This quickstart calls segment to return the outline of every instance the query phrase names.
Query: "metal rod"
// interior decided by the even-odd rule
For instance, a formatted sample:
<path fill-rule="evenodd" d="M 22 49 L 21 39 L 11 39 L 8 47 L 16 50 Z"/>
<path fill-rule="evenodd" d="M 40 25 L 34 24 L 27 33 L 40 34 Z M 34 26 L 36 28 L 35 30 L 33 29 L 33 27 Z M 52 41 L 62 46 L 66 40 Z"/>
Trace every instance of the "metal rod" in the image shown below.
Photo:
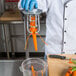
<path fill-rule="evenodd" d="M 6 51 L 5 42 L 4 44 L 5 39 L 4 34 L 4 26 L 3 28 L 4 25 L 2 23 L 2 33 L 3 45 L 5 51 Z"/>
<path fill-rule="evenodd" d="M 35 23 L 36 27 L 38 27 L 37 22 L 37 15 L 35 15 Z"/>
<path fill-rule="evenodd" d="M 27 31 L 26 33 L 27 30 L 26 29 L 25 18 L 24 16 L 24 31 L 25 43 L 26 45 L 26 41 Z M 26 48 L 25 56 L 27 56 L 24 58 L 29 58 L 29 52 Z"/>
<path fill-rule="evenodd" d="M 5 29 L 5 25 L 3 23 L 2 27 L 3 26 L 4 37 L 5 43 L 5 47 L 7 54 L 8 60 L 10 57 L 9 52 L 7 46 L 8 44 L 6 36 L 7 35 Z"/>
<path fill-rule="evenodd" d="M 40 30 L 40 19 L 38 14 L 38 33 Z"/>
<path fill-rule="evenodd" d="M 15 55 L 15 53 L 13 43 L 11 36 L 11 28 L 9 24 L 9 29 L 10 37 L 11 45 L 12 57 L 16 56 Z M 14 35 L 15 33 L 15 29 L 13 29 L 14 31 Z M 16 40 L 15 41 L 16 43 Z M 16 46 L 16 45 L 15 44 L 15 46 Z"/>
<path fill-rule="evenodd" d="M 30 34 L 29 27 L 29 15 L 27 15 L 27 30 Z"/>
<path fill-rule="evenodd" d="M 24 36 L 25 40 L 24 38 L 26 44 L 26 29 L 25 25 L 26 27 L 25 22 L 25 16 L 24 19 Z"/>

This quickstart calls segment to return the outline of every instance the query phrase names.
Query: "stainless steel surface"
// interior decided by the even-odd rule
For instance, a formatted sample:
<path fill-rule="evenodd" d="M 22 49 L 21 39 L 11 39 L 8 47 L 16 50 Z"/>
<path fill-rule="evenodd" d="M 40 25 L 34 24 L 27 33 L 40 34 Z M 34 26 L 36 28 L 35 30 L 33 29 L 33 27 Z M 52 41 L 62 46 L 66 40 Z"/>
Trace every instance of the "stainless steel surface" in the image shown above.
<path fill-rule="evenodd" d="M 4 11 L 4 0 L 0 0 L 0 16 Z"/>
<path fill-rule="evenodd" d="M 0 26 L 0 52 L 4 51 L 2 52 L 4 52 L 5 48 L 4 47 L 4 33 L 1 32 L 3 32 L 3 28 L 4 27 Z"/>
<path fill-rule="evenodd" d="M 15 55 L 15 52 L 12 39 L 10 35 L 10 41 L 11 45 L 10 43 L 11 47 L 12 57 L 16 56 Z M 9 29 L 9 33 L 11 36 L 11 25 L 8 25 Z M 15 27 L 13 25 L 14 35 L 16 32 L 15 31 Z M 16 46 L 16 45 L 15 44 L 15 46 Z"/>
<path fill-rule="evenodd" d="M 7 34 L 7 31 L 6 26 L 7 28 L 6 24 L 9 24 L 7 25 L 12 24 L 22 24 L 24 22 L 22 21 L 7 21 L 9 22 L 5 21 L 0 21 L 0 25 L 2 25 L 3 29 L 2 28 L 4 40 L 4 46 L 5 50 L 7 53 L 8 60 L 10 57 L 9 52 L 12 51 L 12 55 L 14 56 L 14 49 L 13 51 L 14 48 L 12 43 L 12 39 L 10 37 L 11 43 L 9 47 L 9 42 Z M 9 30 L 9 33 L 11 33 L 10 28 L 10 26 L 8 30 Z M 11 48 L 11 49 L 8 48 L 12 47 Z"/>
<path fill-rule="evenodd" d="M 1 0 L 0 1 L 0 12 L 1 10 Z"/>
<path fill-rule="evenodd" d="M 6 50 L 8 59 L 10 58 L 9 53 L 9 49 L 7 48 L 8 46 L 8 39 L 7 41 L 8 38 L 7 37 L 6 28 L 4 24 L 3 25 L 3 29 L 4 33 L 5 45 Z"/>
<path fill-rule="evenodd" d="M 26 24 L 25 24 L 26 22 L 25 21 L 26 21 L 25 16 L 24 16 L 24 41 L 26 43 L 26 35 L 28 34 L 26 32 L 28 31 L 26 30 Z M 26 58 L 28 58 L 29 57 L 29 54 L 28 51 L 26 51 Z M 24 46 L 25 47 L 25 46 Z M 26 49 L 27 50 L 27 49 Z"/>
<path fill-rule="evenodd" d="M 23 76 L 23 75 L 19 68 L 20 67 L 23 60 L 0 60 L 0 76 Z"/>

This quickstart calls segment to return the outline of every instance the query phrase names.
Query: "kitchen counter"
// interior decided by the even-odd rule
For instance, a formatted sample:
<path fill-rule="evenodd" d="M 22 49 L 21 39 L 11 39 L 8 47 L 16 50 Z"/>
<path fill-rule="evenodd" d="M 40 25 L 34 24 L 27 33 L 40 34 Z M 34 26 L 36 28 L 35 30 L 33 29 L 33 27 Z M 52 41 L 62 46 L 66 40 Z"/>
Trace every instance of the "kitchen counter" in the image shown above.
<path fill-rule="evenodd" d="M 0 60 L 0 76 L 23 76 L 23 74 L 20 70 L 19 67 L 20 67 L 23 60 Z"/>

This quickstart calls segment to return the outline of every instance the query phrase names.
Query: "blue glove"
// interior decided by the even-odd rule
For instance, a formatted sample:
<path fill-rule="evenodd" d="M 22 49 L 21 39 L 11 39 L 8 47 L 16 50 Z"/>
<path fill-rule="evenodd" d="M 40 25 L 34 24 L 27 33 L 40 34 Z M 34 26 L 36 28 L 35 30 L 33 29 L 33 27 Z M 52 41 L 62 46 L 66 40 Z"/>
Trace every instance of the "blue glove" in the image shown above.
<path fill-rule="evenodd" d="M 29 11 L 33 10 L 33 8 L 37 9 L 38 8 L 38 4 L 36 0 L 22 0 L 21 4 L 22 8 L 24 8 L 26 11 L 31 10 Z"/>

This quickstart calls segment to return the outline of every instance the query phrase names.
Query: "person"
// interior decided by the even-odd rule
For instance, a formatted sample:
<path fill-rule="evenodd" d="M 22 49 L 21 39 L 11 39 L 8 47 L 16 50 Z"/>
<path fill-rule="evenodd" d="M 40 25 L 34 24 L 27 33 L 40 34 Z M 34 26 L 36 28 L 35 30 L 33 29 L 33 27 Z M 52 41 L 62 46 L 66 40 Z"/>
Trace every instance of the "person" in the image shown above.
<path fill-rule="evenodd" d="M 18 4 L 18 8 L 21 10 L 26 10 L 26 11 L 30 10 L 31 12 L 34 8 L 38 9 L 42 9 L 41 10 L 46 13 L 46 40 L 45 40 L 48 45 L 49 46 L 45 45 L 45 52 L 46 56 L 48 54 L 64 54 L 62 53 L 69 54 L 75 54 L 76 52 L 76 0 L 20 0 Z"/>

